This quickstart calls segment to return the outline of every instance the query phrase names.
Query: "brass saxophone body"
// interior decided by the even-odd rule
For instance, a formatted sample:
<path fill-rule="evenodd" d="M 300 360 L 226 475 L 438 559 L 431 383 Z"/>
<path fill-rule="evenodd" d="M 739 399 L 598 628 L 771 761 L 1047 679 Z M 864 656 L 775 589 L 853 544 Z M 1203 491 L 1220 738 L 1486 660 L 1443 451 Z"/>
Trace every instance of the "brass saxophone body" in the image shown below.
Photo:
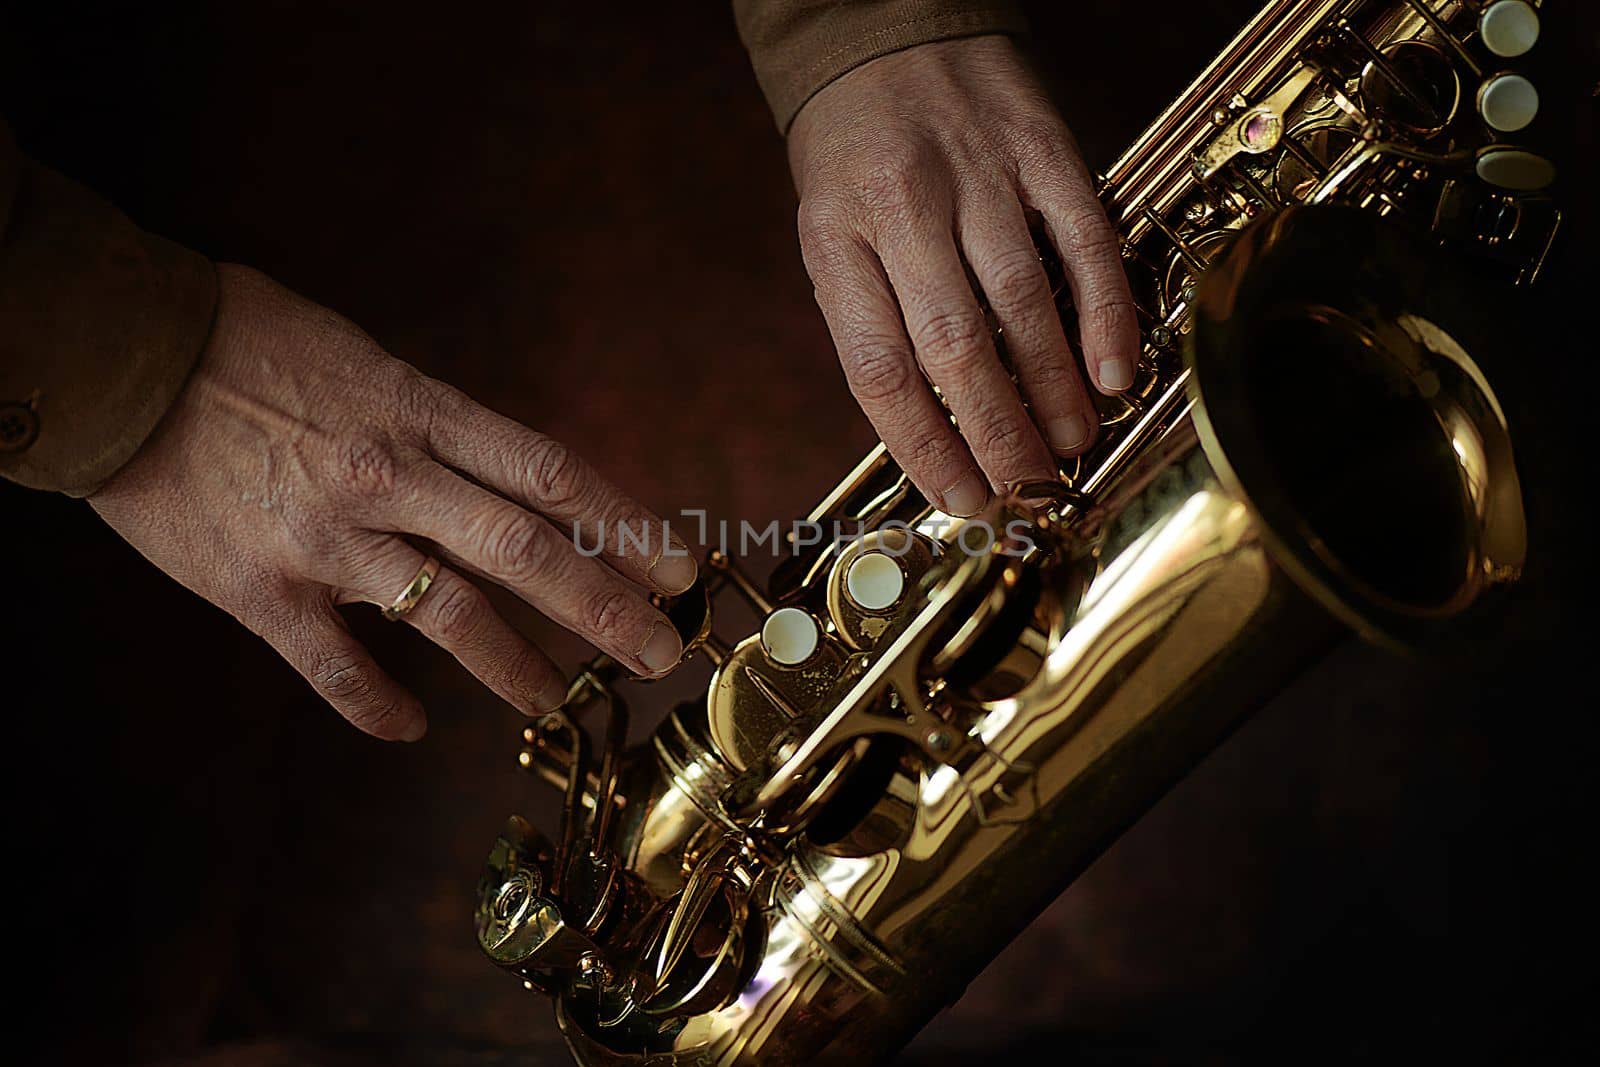
<path fill-rule="evenodd" d="M 932 511 L 880 446 L 810 513 L 811 522 L 852 536 L 795 541 L 764 590 L 723 553 L 712 553 L 702 585 L 668 606 L 689 647 L 714 665 L 704 700 L 678 706 L 643 745 L 625 749 L 627 714 L 614 665 L 600 659 L 578 675 L 563 709 L 524 731 L 523 767 L 565 789 L 564 825 L 553 841 L 514 816 L 496 843 L 480 886 L 477 937 L 493 960 L 552 998 L 574 1056 L 584 1064 L 724 1065 L 871 1062 L 898 1050 L 1094 858 L 1253 707 L 1346 628 L 1400 645 L 1448 630 L 1520 571 L 1526 549 L 1522 501 L 1504 415 L 1474 356 L 1495 343 L 1493 317 L 1438 280 L 1428 243 L 1461 252 L 1506 288 L 1534 280 L 1558 225 L 1548 161 L 1507 139 L 1506 99 L 1484 103 L 1532 8 L 1417 0 L 1273 0 L 1108 171 L 1102 188 L 1139 302 L 1144 352 L 1133 389 L 1102 404 L 1102 439 L 1051 483 L 1022 486 L 977 519 L 957 522 Z M 731 647 L 711 632 L 711 605 L 721 594 L 742 598 L 763 623 Z"/>

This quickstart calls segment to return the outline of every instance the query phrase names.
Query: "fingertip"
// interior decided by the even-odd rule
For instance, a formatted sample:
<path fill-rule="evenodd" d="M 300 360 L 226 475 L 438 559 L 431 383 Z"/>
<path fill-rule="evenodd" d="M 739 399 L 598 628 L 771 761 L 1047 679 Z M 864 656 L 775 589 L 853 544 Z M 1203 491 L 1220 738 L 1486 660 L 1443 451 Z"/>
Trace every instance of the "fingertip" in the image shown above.
<path fill-rule="evenodd" d="M 520 713 L 526 718 L 539 718 L 556 710 L 565 703 L 567 694 L 565 685 L 554 681 L 528 694 L 526 698 L 526 704 L 515 705 Z"/>
<path fill-rule="evenodd" d="M 1049 420 L 1045 428 L 1046 437 L 1054 451 L 1059 455 L 1068 456 L 1077 454 L 1086 449 L 1093 440 L 1095 426 L 1082 414 L 1074 413 Z"/>
<path fill-rule="evenodd" d="M 418 707 L 408 718 L 395 735 L 394 739 L 402 742 L 411 743 L 421 740 L 427 732 L 428 723 L 426 714 Z"/>
<path fill-rule="evenodd" d="M 663 622 L 655 624 L 638 653 L 638 659 L 651 675 L 663 674 L 677 665 L 683 654 L 682 640 L 671 626 Z"/>
<path fill-rule="evenodd" d="M 944 511 L 953 516 L 966 518 L 978 514 L 988 502 L 990 494 L 986 482 L 974 471 L 968 471 L 957 483 L 942 494 Z"/>
<path fill-rule="evenodd" d="M 1103 395 L 1116 395 L 1132 387 L 1136 378 L 1141 349 L 1141 335 L 1135 311 L 1131 303 L 1116 301 L 1104 305 L 1096 314 L 1089 316 L 1083 325 L 1083 350 L 1092 380 Z"/>
<path fill-rule="evenodd" d="M 1096 367 L 1095 379 L 1097 387 L 1105 394 L 1117 394 L 1125 391 L 1133 385 L 1134 369 L 1132 361 L 1124 358 L 1109 358 L 1099 362 Z"/>
<path fill-rule="evenodd" d="M 649 578 L 661 591 L 670 595 L 678 595 L 692 587 L 698 576 L 698 568 L 692 557 L 682 548 L 675 550 L 669 547 L 649 570 Z"/>

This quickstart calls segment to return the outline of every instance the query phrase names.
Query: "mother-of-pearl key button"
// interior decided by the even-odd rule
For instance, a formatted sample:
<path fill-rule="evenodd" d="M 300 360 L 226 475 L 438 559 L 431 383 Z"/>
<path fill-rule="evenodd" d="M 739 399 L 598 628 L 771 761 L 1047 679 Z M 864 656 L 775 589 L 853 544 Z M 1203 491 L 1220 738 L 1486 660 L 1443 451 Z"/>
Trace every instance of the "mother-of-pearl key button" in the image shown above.
<path fill-rule="evenodd" d="M 1486 48 L 1497 56 L 1512 58 L 1526 54 L 1538 40 L 1540 25 L 1537 11 L 1524 0 L 1495 0 L 1483 9 L 1478 22 L 1479 35 Z"/>
<path fill-rule="evenodd" d="M 1555 166 L 1547 159 L 1526 151 L 1506 146 L 1492 146 L 1479 151 L 1474 168 L 1481 179 L 1500 188 L 1516 191 L 1529 191 L 1543 188 L 1555 178 Z"/>
<path fill-rule="evenodd" d="M 873 551 L 863 553 L 851 563 L 846 575 L 846 592 L 855 604 L 868 611 L 878 611 L 888 608 L 898 601 L 904 589 L 905 579 L 898 563 L 886 553 Z"/>
<path fill-rule="evenodd" d="M 805 610 L 786 606 L 771 613 L 762 626 L 761 641 L 769 657 L 776 663 L 787 666 L 799 665 L 809 659 L 816 650 L 820 639 L 819 627 L 815 619 Z"/>
<path fill-rule="evenodd" d="M 1523 129 L 1532 121 L 1538 112 L 1539 102 L 1537 91 L 1531 82 L 1521 75 L 1507 73 L 1494 76 L 1484 82 L 1478 93 L 1477 103 L 1479 112 L 1486 124 L 1497 131 L 1514 132 Z"/>

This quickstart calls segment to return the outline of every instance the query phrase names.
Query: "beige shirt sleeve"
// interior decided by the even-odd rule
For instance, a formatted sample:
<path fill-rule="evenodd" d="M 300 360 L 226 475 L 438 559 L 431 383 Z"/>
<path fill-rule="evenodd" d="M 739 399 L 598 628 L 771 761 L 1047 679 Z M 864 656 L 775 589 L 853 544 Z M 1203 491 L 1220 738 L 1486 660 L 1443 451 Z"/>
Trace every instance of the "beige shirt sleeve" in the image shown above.
<path fill-rule="evenodd" d="M 780 131 L 786 133 L 796 114 L 812 95 L 841 75 L 869 60 L 919 44 L 987 33 L 1022 33 L 1028 28 L 1018 5 L 1000 0 L 732 0 L 739 30 Z"/>
<path fill-rule="evenodd" d="M 8 125 L 0 118 L 0 476 L 37 488 L 87 496 L 128 461 L 156 426 L 181 389 L 209 334 L 216 303 L 216 271 L 206 258 L 137 228 L 120 212 L 87 189 L 20 154 Z"/>

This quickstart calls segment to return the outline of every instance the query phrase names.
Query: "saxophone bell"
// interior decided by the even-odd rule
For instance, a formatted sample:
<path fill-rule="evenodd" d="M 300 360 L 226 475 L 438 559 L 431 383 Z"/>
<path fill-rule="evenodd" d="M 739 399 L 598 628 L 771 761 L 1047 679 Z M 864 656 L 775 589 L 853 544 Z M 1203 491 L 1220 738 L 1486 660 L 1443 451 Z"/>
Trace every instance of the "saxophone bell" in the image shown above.
<path fill-rule="evenodd" d="M 1444 262 L 1423 254 L 1415 233 L 1367 212 L 1347 207 L 1287 209 L 1246 230 L 1199 288 L 1190 364 L 1195 427 L 1220 475 L 1247 498 L 1279 563 L 1334 616 L 1370 639 L 1406 646 L 1456 618 L 1487 588 L 1519 577 L 1526 553 L 1526 522 L 1504 413 L 1473 353 L 1505 348 L 1495 324 L 1473 305 L 1479 289 Z"/>

